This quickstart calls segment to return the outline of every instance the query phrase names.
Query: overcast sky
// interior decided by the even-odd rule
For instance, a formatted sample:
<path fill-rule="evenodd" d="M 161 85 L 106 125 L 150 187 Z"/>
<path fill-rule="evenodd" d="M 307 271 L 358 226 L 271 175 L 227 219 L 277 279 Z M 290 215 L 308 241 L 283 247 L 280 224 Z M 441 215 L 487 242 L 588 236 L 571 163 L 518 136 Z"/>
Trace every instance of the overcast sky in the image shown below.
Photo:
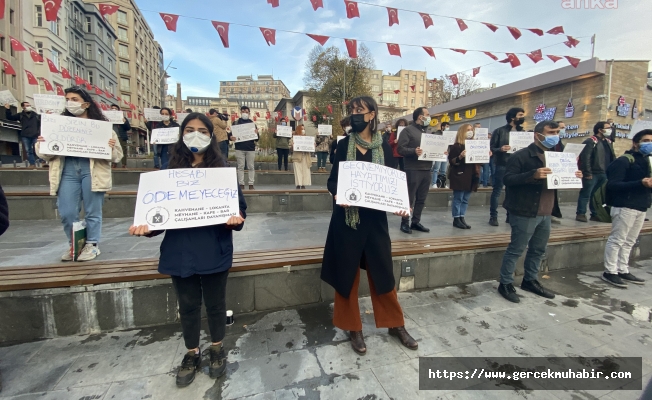
<path fill-rule="evenodd" d="M 176 82 L 182 82 L 182 96 L 218 96 L 220 80 L 233 80 L 239 75 L 255 75 L 272 74 L 286 84 L 292 94 L 303 88 L 306 55 L 318 43 L 305 35 L 276 32 L 276 46 L 268 46 L 258 28 L 231 25 L 229 37 L 230 48 L 225 49 L 210 21 L 187 18 L 183 16 L 301 32 L 358 39 L 370 48 L 375 57 L 376 68 L 392 74 L 403 68 L 428 71 L 428 78 L 436 77 L 483 66 L 478 76 L 483 86 L 502 85 L 550 70 L 567 66 L 568 62 L 564 60 L 554 63 L 547 58 L 535 65 L 526 55 L 520 56 L 522 65 L 514 70 L 507 64 L 484 65 L 493 61 L 484 54 L 470 52 L 464 55 L 443 49 L 435 49 L 436 59 L 431 58 L 421 47 L 401 47 L 402 57 L 389 56 L 386 44 L 365 42 L 371 40 L 449 48 L 475 49 L 493 51 L 502 60 L 507 52 L 528 52 L 542 48 L 543 54 L 568 55 L 586 60 L 591 54 L 590 35 L 597 34 L 596 57 L 603 59 L 652 59 L 652 23 L 652 8 L 647 1 L 619 0 L 617 9 L 563 9 L 561 0 L 498 0 L 490 2 L 483 0 L 448 1 L 438 0 L 365 0 L 373 4 L 524 28 L 540 28 L 546 31 L 561 24 L 567 33 L 582 41 L 575 50 L 562 44 L 566 36 L 545 35 L 540 37 L 527 31 L 516 41 L 504 26 L 494 33 L 482 24 L 467 21 L 468 29 L 462 33 L 455 20 L 433 16 L 434 25 L 426 30 L 420 16 L 415 13 L 399 11 L 399 24 L 389 27 L 386 8 L 358 4 L 361 18 L 347 19 L 343 0 L 323 0 L 324 8 L 313 11 L 310 0 L 280 0 L 280 7 L 273 8 L 264 0 L 182 0 L 136 0 L 164 51 L 166 66 L 171 61 L 176 70 L 170 69 L 169 93 L 176 94 Z M 181 14 L 176 33 L 167 30 L 158 12 Z M 331 38 L 325 46 L 336 45 L 346 54 L 344 40 Z"/>

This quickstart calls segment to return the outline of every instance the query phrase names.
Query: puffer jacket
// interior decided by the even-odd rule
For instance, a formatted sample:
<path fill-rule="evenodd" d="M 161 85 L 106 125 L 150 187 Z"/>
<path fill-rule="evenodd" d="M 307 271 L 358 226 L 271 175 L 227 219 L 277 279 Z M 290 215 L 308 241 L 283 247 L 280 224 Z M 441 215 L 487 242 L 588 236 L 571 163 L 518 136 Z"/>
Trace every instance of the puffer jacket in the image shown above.
<path fill-rule="evenodd" d="M 221 119 L 216 116 L 212 116 L 210 119 L 212 123 L 214 128 L 213 133 L 215 135 L 217 143 L 228 140 L 228 136 L 226 130 L 227 126 L 227 122 Z"/>
<path fill-rule="evenodd" d="M 327 136 L 317 136 L 316 139 L 316 152 L 326 152 L 326 153 L 330 152 L 331 138 Z"/>
<path fill-rule="evenodd" d="M 116 163 L 120 162 L 123 156 L 123 152 L 118 137 L 114 131 L 112 131 L 112 138 L 116 142 L 112 152 L 112 160 L 90 158 L 91 183 L 93 192 L 106 192 L 112 190 L 112 177 L 111 162 Z M 56 196 L 58 191 L 66 157 L 62 156 L 47 155 L 40 153 L 40 141 L 35 144 L 36 154 L 41 158 L 49 162 L 49 169 L 50 195 Z"/>

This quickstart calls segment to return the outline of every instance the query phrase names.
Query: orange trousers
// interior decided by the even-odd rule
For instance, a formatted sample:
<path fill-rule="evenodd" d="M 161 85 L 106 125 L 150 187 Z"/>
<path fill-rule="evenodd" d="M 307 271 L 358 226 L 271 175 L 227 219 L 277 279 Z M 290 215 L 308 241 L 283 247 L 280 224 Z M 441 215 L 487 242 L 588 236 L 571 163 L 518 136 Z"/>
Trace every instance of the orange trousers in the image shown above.
<path fill-rule="evenodd" d="M 392 328 L 404 326 L 404 321 L 403 312 L 398 301 L 396 288 L 387 294 L 377 295 L 368 266 L 367 266 L 367 273 L 375 321 L 377 328 Z M 346 331 L 362 331 L 362 325 L 358 300 L 358 292 L 360 280 L 360 268 L 358 270 L 348 299 L 335 292 L 333 323 L 336 327 Z"/>

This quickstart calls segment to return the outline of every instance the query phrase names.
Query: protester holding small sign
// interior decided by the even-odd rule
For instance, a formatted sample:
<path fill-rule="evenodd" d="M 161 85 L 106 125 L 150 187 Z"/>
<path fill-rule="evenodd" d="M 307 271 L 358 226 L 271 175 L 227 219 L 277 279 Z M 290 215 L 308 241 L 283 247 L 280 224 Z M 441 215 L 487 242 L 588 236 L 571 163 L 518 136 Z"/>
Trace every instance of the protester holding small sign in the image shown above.
<path fill-rule="evenodd" d="M 408 121 L 405 119 L 399 119 L 392 130 L 389 139 L 389 144 L 392 149 L 392 153 L 394 157 L 395 161 L 395 165 L 397 165 L 399 170 L 404 171 L 404 162 L 403 157 L 398 152 L 398 147 L 399 129 L 404 130 L 408 125 Z"/>
<path fill-rule="evenodd" d="M 78 257 L 77 261 L 89 261 L 100 255 L 100 250 L 98 246 L 101 236 L 102 222 L 102 210 L 105 192 L 111 190 L 112 185 L 111 162 L 120 162 L 124 154 L 115 131 L 111 131 L 112 137 L 108 143 L 112 150 L 111 160 L 64 156 L 47 155 L 40 152 L 40 144 L 46 141 L 44 137 L 39 136 L 36 146 L 36 151 L 39 156 L 49 162 L 50 193 L 57 196 L 57 205 L 64 230 L 70 244 L 70 250 L 63 254 L 61 261 L 72 261 L 72 233 L 73 223 L 78 221 L 81 208 L 83 202 L 87 232 L 86 243 Z M 86 91 L 80 87 L 76 86 L 65 90 L 67 103 L 63 116 L 103 121 L 107 120 L 101 110 Z M 111 124 L 106 123 L 109 130 Z"/>
<path fill-rule="evenodd" d="M 358 299 L 358 289 L 361 269 L 366 269 L 377 328 L 389 328 L 389 334 L 398 337 L 403 345 L 412 350 L 416 350 L 419 344 L 405 330 L 403 312 L 398 302 L 394 276 L 390 237 L 386 212 L 362 207 L 334 206 L 324 251 L 321 278 L 335 289 L 333 324 L 340 329 L 348 331 L 353 349 L 358 354 L 366 354 L 366 346 L 363 338 Z M 359 97 L 351 100 L 348 106 L 352 109 L 351 122 L 351 134 L 338 143 L 334 164 L 328 182 L 328 190 L 337 200 L 337 192 L 340 161 L 361 161 L 388 166 L 392 164 L 393 160 L 391 149 L 376 132 L 378 125 L 378 106 L 372 97 Z M 404 217 L 410 216 L 405 212 L 396 214 Z"/>
<path fill-rule="evenodd" d="M 235 149 L 239 182 L 241 189 L 245 189 L 244 170 L 246 165 L 248 172 L 249 191 L 254 189 L 255 175 L 255 157 L 256 143 L 259 139 L 258 130 L 259 129 L 255 128 L 256 138 L 254 139 L 243 141 L 238 141 L 238 138 L 232 133 L 234 131 L 228 132 L 230 140 L 235 142 Z M 253 120 L 250 119 L 250 107 L 242 105 L 241 108 L 241 116 L 233 125 L 235 126 L 245 124 L 255 124 Z"/>
<path fill-rule="evenodd" d="M 311 186 L 311 172 L 312 160 L 310 152 L 297 151 L 293 151 L 292 158 L 296 188 L 297 189 L 306 189 L 306 186 Z M 298 125 L 293 136 L 305 137 L 304 125 Z M 293 146 L 293 140 L 291 140 L 289 145 Z"/>
<path fill-rule="evenodd" d="M 333 139 L 329 136 L 318 135 L 316 138 L 316 148 L 317 162 L 318 172 L 326 172 L 326 161 L 329 155 L 331 143 Z"/>
<path fill-rule="evenodd" d="M 448 157 L 450 165 L 449 172 L 450 187 L 453 191 L 452 213 L 454 221 L 452 226 L 462 229 L 471 229 L 471 226 L 466 223 L 465 216 L 468 207 L 468 203 L 472 192 L 477 191 L 479 183 L 481 164 L 476 164 L 466 163 L 466 154 L 465 145 L 466 141 L 474 139 L 474 130 L 472 124 L 463 124 L 458 130 L 455 144 L 450 146 Z"/>
<path fill-rule="evenodd" d="M 113 129 L 116 133 L 119 139 L 121 146 L 123 150 L 123 157 L 121 161 L 122 167 L 126 169 L 127 161 L 127 143 L 129 139 L 128 133 L 131 129 L 131 125 L 127 119 L 123 117 L 123 124 L 114 124 Z M 121 111 L 118 105 L 112 103 L 111 110 L 116 111 Z"/>
<path fill-rule="evenodd" d="M 149 231 L 148 225 L 131 226 L 129 230 L 130 235 L 152 237 L 166 232 L 161 244 L 158 270 L 161 274 L 170 275 L 178 299 L 180 319 L 185 345 L 187 349 L 176 375 L 176 383 L 178 387 L 185 387 L 192 383 L 202 362 L 202 354 L 200 350 L 201 316 L 202 298 L 206 306 L 206 313 L 212 343 L 208 348 L 210 360 L 208 368 L 210 377 L 214 379 L 223 376 L 226 370 L 226 354 L 223 343 L 226 331 L 226 289 L 227 279 L 233 260 L 233 232 L 242 230 L 246 216 L 247 207 L 242 191 L 238 190 L 240 216 L 232 216 L 226 224 L 213 225 L 181 229 L 171 229 L 164 231 Z M 190 113 L 182 123 L 180 139 L 172 147 L 172 157 L 169 165 L 169 169 L 212 168 L 222 168 L 227 166 L 218 145 L 217 139 L 213 133 L 214 128 L 208 117 L 200 113 Z"/>
<path fill-rule="evenodd" d="M 179 125 L 174 119 L 172 111 L 168 107 L 164 107 L 160 109 L 160 115 L 162 116 L 162 120 L 159 122 L 155 122 L 157 126 L 151 125 L 151 122 L 146 121 L 146 125 L 149 122 L 148 129 L 170 128 L 179 127 Z M 157 150 L 159 154 L 160 158 L 160 169 L 164 170 L 168 168 L 170 157 L 170 152 L 169 150 L 171 146 L 168 144 L 157 144 Z"/>
<path fill-rule="evenodd" d="M 284 170 L 288 172 L 288 162 L 290 145 L 289 144 L 291 138 L 277 135 L 277 131 L 275 131 L 273 136 L 276 142 L 276 147 L 278 162 L 278 169 L 280 172 L 283 164 Z M 281 124 L 284 128 L 287 124 L 284 120 Z"/>
<path fill-rule="evenodd" d="M 20 122 L 21 127 L 20 138 L 28 158 L 29 165 L 33 167 L 35 166 L 35 152 L 34 150 L 37 138 L 40 134 L 40 116 L 34 111 L 29 102 L 21 102 L 22 113 L 12 114 L 9 103 L 4 105 L 6 112 L 6 119 L 8 120 Z"/>

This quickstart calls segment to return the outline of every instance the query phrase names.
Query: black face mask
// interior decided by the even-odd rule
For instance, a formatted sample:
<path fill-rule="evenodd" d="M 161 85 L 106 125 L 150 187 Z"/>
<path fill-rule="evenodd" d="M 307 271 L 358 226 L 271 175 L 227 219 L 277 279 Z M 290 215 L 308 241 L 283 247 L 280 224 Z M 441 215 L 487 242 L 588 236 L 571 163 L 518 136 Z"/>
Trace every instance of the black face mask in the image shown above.
<path fill-rule="evenodd" d="M 514 120 L 514 124 L 519 126 L 523 124 L 524 124 L 525 120 L 525 119 L 523 116 L 522 118 L 516 119 Z"/>
<path fill-rule="evenodd" d="M 367 114 L 354 114 L 350 116 L 351 129 L 352 131 L 358 133 L 362 132 L 369 124 L 369 122 L 365 121 L 363 117 Z"/>

